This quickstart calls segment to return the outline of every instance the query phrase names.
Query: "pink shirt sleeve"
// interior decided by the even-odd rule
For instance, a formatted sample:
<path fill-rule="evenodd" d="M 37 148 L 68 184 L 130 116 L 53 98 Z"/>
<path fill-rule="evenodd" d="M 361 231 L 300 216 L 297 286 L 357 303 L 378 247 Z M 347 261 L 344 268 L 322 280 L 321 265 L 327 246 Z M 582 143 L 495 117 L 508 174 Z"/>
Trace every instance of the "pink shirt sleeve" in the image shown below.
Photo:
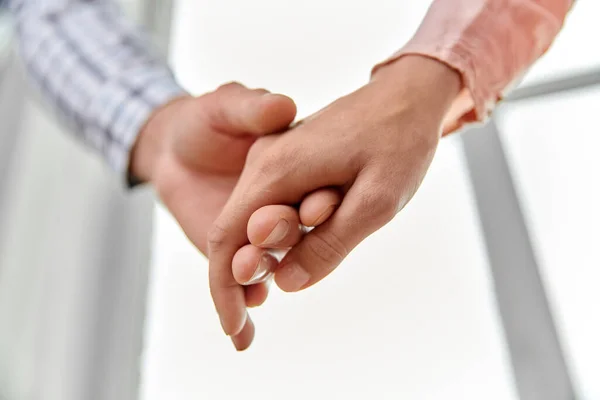
<path fill-rule="evenodd" d="M 442 61 L 461 73 L 463 82 L 463 90 L 452 106 L 444 125 L 444 133 L 454 132 L 466 123 L 485 120 L 503 95 L 548 48 L 560 30 L 573 0 L 434 0 L 420 27 L 412 39 L 398 52 L 382 63 L 375 66 L 374 70 L 408 54 L 419 54 Z"/>

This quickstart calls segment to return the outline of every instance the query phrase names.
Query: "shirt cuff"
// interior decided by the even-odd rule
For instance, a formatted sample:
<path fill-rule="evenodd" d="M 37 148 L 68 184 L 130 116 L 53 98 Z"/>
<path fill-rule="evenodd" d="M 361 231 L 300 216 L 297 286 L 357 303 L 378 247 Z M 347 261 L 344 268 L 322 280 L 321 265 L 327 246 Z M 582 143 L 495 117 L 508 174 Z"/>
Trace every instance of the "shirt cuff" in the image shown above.
<path fill-rule="evenodd" d="M 455 131 L 468 123 L 485 121 L 505 94 L 516 85 L 533 62 L 545 52 L 561 28 L 563 20 L 558 18 L 536 3 L 519 0 L 511 0 L 507 2 L 480 2 L 484 5 L 476 12 L 464 10 L 448 10 L 445 2 L 434 3 L 414 37 L 403 48 L 388 59 L 374 67 L 373 72 L 382 67 L 406 55 L 422 55 L 439 61 L 458 71 L 462 77 L 463 89 L 453 104 L 444 124 L 444 134 Z"/>
<path fill-rule="evenodd" d="M 98 138 L 98 142 L 93 145 L 100 149 L 106 161 L 112 169 L 122 176 L 127 186 L 131 187 L 141 183 L 130 175 L 129 170 L 131 151 L 139 134 L 155 110 L 168 103 L 174 99 L 189 94 L 178 85 L 169 70 L 165 68 L 149 69 L 145 67 L 138 70 L 126 71 L 108 82 L 103 87 L 90 108 L 90 114 L 96 117 L 97 124 L 88 128 L 87 136 L 94 142 L 94 138 Z"/>

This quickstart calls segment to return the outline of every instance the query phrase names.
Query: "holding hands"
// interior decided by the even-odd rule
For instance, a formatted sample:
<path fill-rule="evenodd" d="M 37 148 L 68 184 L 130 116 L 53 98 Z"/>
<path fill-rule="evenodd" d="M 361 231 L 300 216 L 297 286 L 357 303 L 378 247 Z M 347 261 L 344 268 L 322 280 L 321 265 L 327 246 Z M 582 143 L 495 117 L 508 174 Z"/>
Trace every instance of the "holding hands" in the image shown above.
<path fill-rule="evenodd" d="M 161 200 L 177 220 L 192 243 L 209 258 L 209 278 L 211 293 L 225 333 L 231 337 L 236 349 L 243 350 L 250 345 L 254 336 L 254 327 L 246 309 L 264 303 L 268 293 L 267 281 L 274 275 L 276 284 L 284 291 L 295 292 L 311 286 L 331 273 L 361 241 L 391 220 L 411 199 L 425 175 L 436 149 L 445 115 L 460 89 L 460 75 L 444 64 L 421 56 L 406 56 L 379 70 L 368 84 L 335 102 L 286 132 L 296 116 L 296 106 L 290 98 L 261 89 L 252 90 L 236 83 L 226 85 L 213 92 L 197 98 L 189 96 L 178 98 L 157 111 L 142 132 L 133 152 L 130 168 L 137 177 L 152 182 Z M 290 249 L 280 262 L 270 253 L 271 249 Z M 302 226 L 317 227 L 305 235 Z"/>
<path fill-rule="evenodd" d="M 279 264 L 268 256 L 267 268 L 275 274 L 275 282 L 283 291 L 294 292 L 306 288 L 321 280 L 336 268 L 355 246 L 392 219 L 410 200 L 419 186 L 431 162 L 440 137 L 443 120 L 461 88 L 459 74 L 445 65 L 422 56 L 407 56 L 379 70 L 370 83 L 333 103 L 288 132 L 264 137 L 254 143 L 245 167 L 236 186 L 208 235 L 209 271 L 211 293 L 225 333 L 231 337 L 237 349 L 243 349 L 250 345 L 255 330 L 246 310 L 245 296 L 254 285 L 248 286 L 255 261 L 267 247 L 274 247 L 267 238 L 267 231 L 275 227 L 272 236 L 291 231 L 285 226 L 298 221 L 292 205 L 300 204 L 300 223 L 319 226 L 301 238 L 296 232 L 280 243 L 292 248 Z"/>
<path fill-rule="evenodd" d="M 249 347 L 255 331 L 246 309 L 261 304 L 267 297 L 266 281 L 272 276 L 283 291 L 296 292 L 315 284 L 332 272 L 361 241 L 387 223 L 408 203 L 420 185 L 434 156 L 442 131 L 449 133 L 466 123 L 484 119 L 512 82 L 549 48 L 572 4 L 572 0 L 514 1 L 477 0 L 460 2 L 435 0 L 413 38 L 384 65 L 378 68 L 369 83 L 342 98 L 290 129 L 297 110 L 290 98 L 231 84 L 199 98 L 183 97 L 156 111 L 139 138 L 131 160 L 132 173 L 152 183 L 193 244 L 209 257 L 209 280 L 211 292 L 224 332 L 231 337 L 238 351 Z M 290 249 L 280 263 L 269 253 L 271 249 Z M 300 226 L 316 226 L 306 235 Z"/>
<path fill-rule="evenodd" d="M 222 210 L 237 182 L 243 167 L 251 148 L 253 157 L 259 156 L 257 150 L 261 147 L 256 139 L 286 129 L 296 116 L 296 107 L 293 101 L 286 96 L 270 93 L 263 89 L 251 90 L 237 83 L 231 83 L 221 87 L 214 92 L 196 98 L 189 96 L 180 97 L 158 110 L 144 128 L 132 152 L 131 171 L 139 179 L 151 182 L 155 188 L 159 197 L 178 222 L 192 243 L 204 254 L 208 254 L 207 241 L 209 229 Z M 315 225 L 328 217 L 339 200 L 337 193 L 330 190 L 317 190 L 305 198 L 300 209 L 302 219 L 294 207 L 283 205 L 273 205 L 259 209 L 248 227 L 253 242 L 267 244 L 271 248 L 287 248 L 297 243 L 301 238 L 300 219 L 304 225 Z M 237 263 L 243 267 L 237 279 L 247 279 L 245 290 L 240 288 L 242 305 L 250 307 L 260 305 L 265 301 L 267 294 L 266 280 L 277 261 L 258 247 L 248 246 L 240 251 Z M 282 221 L 285 225 L 272 234 L 270 224 L 274 221 Z M 255 268 L 248 272 L 243 268 Z"/>

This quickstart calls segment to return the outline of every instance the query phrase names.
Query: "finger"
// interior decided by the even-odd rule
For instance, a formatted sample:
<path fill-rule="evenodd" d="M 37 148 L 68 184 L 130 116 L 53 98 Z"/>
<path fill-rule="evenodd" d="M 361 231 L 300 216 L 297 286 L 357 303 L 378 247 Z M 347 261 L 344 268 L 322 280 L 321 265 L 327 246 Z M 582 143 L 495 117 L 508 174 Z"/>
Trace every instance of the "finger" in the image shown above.
<path fill-rule="evenodd" d="M 395 197 L 386 192 L 388 188 L 374 185 L 371 179 L 365 175 L 358 178 L 346 195 L 340 207 L 329 220 L 303 237 L 302 241 L 291 249 L 284 258 L 275 274 L 275 282 L 283 291 L 294 292 L 308 287 L 321 280 L 335 269 L 354 247 L 369 235 L 389 221 L 395 214 Z"/>
<path fill-rule="evenodd" d="M 277 259 L 270 254 L 267 250 L 259 248 L 250 244 L 243 247 L 235 253 L 232 263 L 232 269 L 235 280 L 240 284 L 245 285 L 253 285 L 257 283 L 262 282 L 276 269 L 279 263 Z"/>
<path fill-rule="evenodd" d="M 219 217 L 212 226 L 208 236 L 209 260 L 209 280 L 212 298 L 221 321 L 224 332 L 229 335 L 236 335 L 245 325 L 246 311 L 243 287 L 238 284 L 233 275 L 232 266 L 233 257 L 240 248 L 248 243 L 247 227 L 250 218 L 255 211 L 266 205 L 279 204 L 295 204 L 301 201 L 304 195 L 320 187 L 343 184 L 356 174 L 356 165 L 349 162 L 348 168 L 331 168 L 331 165 L 313 164 L 309 166 L 302 162 L 297 154 L 304 154 L 301 143 L 293 152 L 284 146 L 276 143 L 260 158 L 260 162 L 243 171 L 242 176 Z M 328 166 L 331 170 L 326 174 L 319 172 Z M 296 129 L 305 129 L 303 124 Z M 282 136 L 286 137 L 294 133 L 289 133 Z M 305 151 L 310 153 L 310 148 Z M 301 134 L 296 132 L 297 137 Z"/>
<path fill-rule="evenodd" d="M 318 190 L 310 194 L 302 200 L 299 213 L 294 207 L 279 205 L 265 206 L 254 212 L 249 221 L 247 231 L 249 241 L 256 246 L 273 249 L 278 248 L 288 248 L 298 243 L 303 232 L 299 225 L 301 224 L 312 227 L 317 226 L 330 217 L 337 206 L 341 201 L 341 195 L 336 189 L 329 188 Z"/>
<path fill-rule="evenodd" d="M 251 308 L 261 306 L 266 300 L 268 296 L 269 290 L 270 285 L 272 281 L 272 275 L 270 275 L 265 281 L 260 283 L 245 287 L 245 292 L 246 306 Z"/>
<path fill-rule="evenodd" d="M 244 287 L 239 285 L 232 276 L 222 277 L 209 269 L 209 282 L 210 292 L 218 314 L 222 328 L 225 334 L 229 336 L 234 336 L 240 333 L 246 324 L 247 314 L 245 304 L 245 292 Z"/>
<path fill-rule="evenodd" d="M 301 204 L 299 211 L 300 220 L 302 224 L 308 227 L 314 227 L 318 226 L 327 220 L 333 213 L 342 200 L 339 190 L 332 188 L 328 188 L 315 191 L 304 198 Z"/>
<path fill-rule="evenodd" d="M 248 315 L 245 319 L 245 323 L 243 327 L 239 333 L 231 337 L 231 339 L 237 351 L 242 351 L 247 349 L 251 344 L 255 334 L 255 327 L 253 322 Z"/>
<path fill-rule="evenodd" d="M 300 221 L 297 210 L 291 206 L 279 205 L 269 205 L 261 208 L 252 214 L 248 222 L 247 233 L 250 243 L 265 248 L 287 248 L 297 243 L 300 239 L 302 232 L 300 225 Z"/>
<path fill-rule="evenodd" d="M 252 285 L 262 281 L 276 269 L 278 262 L 271 254 L 259 248 L 288 248 L 297 244 L 300 240 L 303 231 L 300 227 L 296 210 L 292 207 L 279 205 L 275 206 L 265 206 L 255 212 L 248 223 L 248 238 L 255 246 L 249 245 L 242 247 L 235 255 L 232 264 L 233 274 L 237 282 L 243 285 Z M 331 188 L 317 190 L 309 195 L 302 201 L 300 212 L 303 217 L 303 223 L 307 226 L 318 226 L 330 217 L 341 200 L 341 196 L 338 190 Z"/>
<path fill-rule="evenodd" d="M 283 130 L 293 122 L 296 116 L 297 109 L 293 100 L 285 95 L 271 93 L 263 89 L 251 90 L 238 83 L 231 83 L 220 87 L 213 95 L 207 107 L 214 107 L 219 110 L 218 117 L 214 122 L 216 127 L 233 134 L 238 134 L 242 133 L 259 136 Z"/>
<path fill-rule="evenodd" d="M 208 236 L 209 262 L 209 283 L 211 295 L 225 335 L 235 336 L 245 327 L 247 315 L 245 304 L 245 289 L 234 279 L 232 265 L 233 257 L 238 249 L 247 243 L 243 225 L 241 233 L 233 229 L 229 235 L 228 230 L 218 227 L 220 223 L 216 222 Z"/>

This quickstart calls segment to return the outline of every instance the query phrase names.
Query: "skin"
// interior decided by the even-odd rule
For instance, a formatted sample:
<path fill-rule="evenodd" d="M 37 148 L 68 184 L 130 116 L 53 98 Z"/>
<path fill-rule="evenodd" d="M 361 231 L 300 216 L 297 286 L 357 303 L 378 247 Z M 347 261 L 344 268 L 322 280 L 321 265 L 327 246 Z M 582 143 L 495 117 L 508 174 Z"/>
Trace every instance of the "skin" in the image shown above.
<path fill-rule="evenodd" d="M 285 130 L 296 116 L 296 105 L 286 96 L 270 93 L 263 89 L 251 90 L 237 83 L 231 83 L 221 87 L 214 92 L 198 97 L 187 96 L 176 99 L 155 112 L 141 132 L 133 149 L 130 168 L 134 176 L 153 185 L 159 197 L 176 219 L 190 240 L 202 253 L 207 254 L 207 238 L 209 229 L 221 211 L 237 182 L 251 149 L 254 157 L 260 156 L 261 145 L 255 145 L 258 138 Z M 237 277 L 244 285 L 243 293 L 245 306 L 254 307 L 262 304 L 267 298 L 269 277 L 278 262 L 266 250 L 288 248 L 298 243 L 302 235 L 299 223 L 307 225 L 326 220 L 341 200 L 337 191 L 320 190 L 308 194 L 298 210 L 292 206 L 274 205 L 258 210 L 248 228 L 249 235 L 255 243 L 262 243 L 270 234 L 277 222 L 283 221 L 290 227 L 263 247 L 248 245 L 238 258 L 239 268 L 245 271 Z M 244 283 L 245 273 L 250 274 L 247 280 L 251 280 L 257 270 L 261 278 Z"/>
<path fill-rule="evenodd" d="M 460 75 L 444 64 L 422 56 L 406 56 L 380 69 L 368 84 L 341 98 L 285 134 L 271 135 L 256 142 L 257 154 L 249 158 L 235 189 L 208 235 L 209 277 L 211 292 L 224 332 L 231 337 L 237 349 L 244 349 L 250 345 L 254 336 L 254 326 L 248 315 L 245 303 L 245 281 L 251 274 L 243 268 L 250 265 L 244 261 L 265 244 L 260 242 L 264 235 L 254 235 L 256 214 L 265 206 L 298 204 L 309 194 L 324 188 L 334 188 L 342 197 L 342 202 L 330 218 L 299 240 L 284 257 L 275 272 L 275 281 L 282 290 L 292 292 L 305 289 L 321 280 L 336 268 L 352 249 L 368 236 L 391 220 L 410 200 L 419 186 L 431 162 L 441 135 L 443 120 L 461 89 Z"/>

